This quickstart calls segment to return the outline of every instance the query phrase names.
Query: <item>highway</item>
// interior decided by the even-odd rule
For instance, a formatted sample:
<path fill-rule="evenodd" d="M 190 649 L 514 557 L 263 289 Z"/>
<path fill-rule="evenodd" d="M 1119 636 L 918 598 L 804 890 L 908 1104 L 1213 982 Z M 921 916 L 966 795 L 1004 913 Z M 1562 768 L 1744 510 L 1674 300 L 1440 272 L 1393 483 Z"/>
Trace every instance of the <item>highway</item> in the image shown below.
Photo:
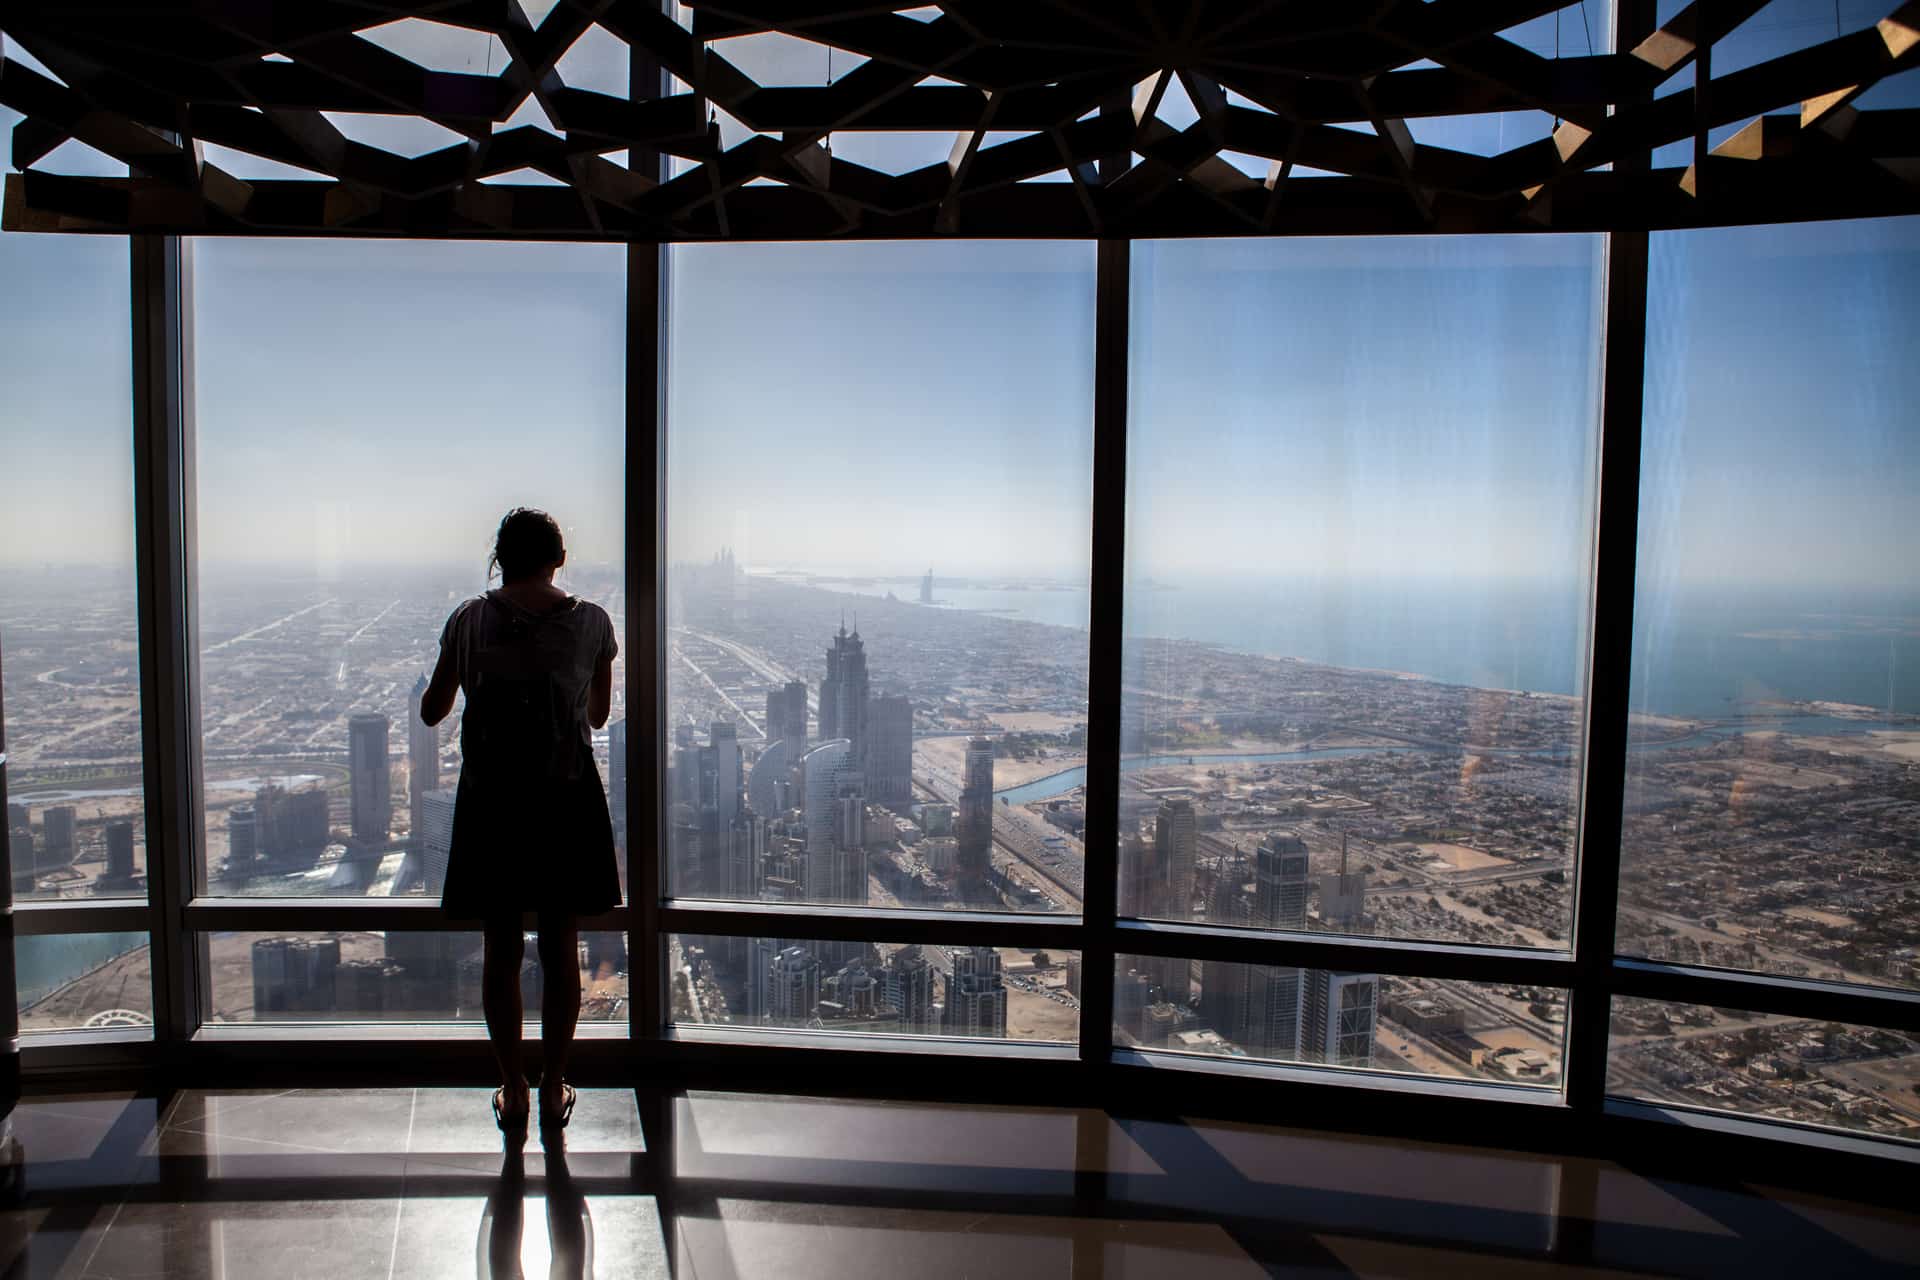
<path fill-rule="evenodd" d="M 326 607 L 337 602 L 337 597 L 330 597 L 322 601 L 298 610 L 253 629 L 202 649 L 202 655 L 211 654 L 231 646 L 273 630 L 301 616 Z"/>

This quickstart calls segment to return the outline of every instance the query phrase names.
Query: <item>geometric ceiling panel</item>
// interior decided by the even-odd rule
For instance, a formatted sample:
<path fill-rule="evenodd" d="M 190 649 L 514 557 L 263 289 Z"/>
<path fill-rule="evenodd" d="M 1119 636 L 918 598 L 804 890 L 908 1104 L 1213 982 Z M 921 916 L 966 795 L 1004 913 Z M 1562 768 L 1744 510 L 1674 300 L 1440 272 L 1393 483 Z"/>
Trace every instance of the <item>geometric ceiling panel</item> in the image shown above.
<path fill-rule="evenodd" d="M 303 4 L 8 0 L 0 45 L 0 104 L 23 117 L 11 128 L 3 225 L 20 230 L 644 240 L 1243 235 L 1591 230 L 1920 212 L 1920 105 L 1906 89 L 1920 65 L 1920 0 L 1842 0 L 1840 21 L 1789 0 L 1708 0 L 1659 6 L 1663 25 L 1613 53 L 1607 4 L 1529 0 L 1127 0 L 957 0 L 917 6 L 835 0 L 418 0 L 306 0 Z M 85 147 L 113 162 L 107 175 L 59 173 L 51 161 Z"/>
<path fill-rule="evenodd" d="M 322 111 L 317 114 L 347 140 L 409 159 L 465 144 L 463 135 L 429 119 L 413 115 L 336 111 Z"/>
<path fill-rule="evenodd" d="M 554 68 L 568 88 L 621 98 L 628 97 L 632 51 L 628 45 L 603 26 L 593 25 L 587 27 L 556 62 Z"/>
<path fill-rule="evenodd" d="M 507 62 L 506 50 L 499 38 L 491 33 L 415 18 L 407 18 L 360 30 L 359 36 L 428 70 L 489 75 Z"/>

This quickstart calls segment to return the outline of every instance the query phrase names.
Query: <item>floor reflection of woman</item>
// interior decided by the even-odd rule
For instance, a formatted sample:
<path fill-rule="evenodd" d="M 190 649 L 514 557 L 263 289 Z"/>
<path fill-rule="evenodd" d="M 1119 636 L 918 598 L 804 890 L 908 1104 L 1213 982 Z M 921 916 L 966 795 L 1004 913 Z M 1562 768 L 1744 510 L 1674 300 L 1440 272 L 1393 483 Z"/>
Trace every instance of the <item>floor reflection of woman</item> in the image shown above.
<path fill-rule="evenodd" d="M 525 1139 L 532 1102 L 523 1062 L 520 981 L 526 913 L 536 915 L 542 975 L 540 1117 L 543 1126 L 564 1126 L 576 1097 L 564 1074 L 581 1002 L 577 919 L 617 907 L 620 894 L 608 806 L 591 750 L 591 733 L 608 721 L 617 642 L 606 610 L 557 588 L 552 580 L 567 558 L 561 529 L 545 512 L 522 508 L 509 512 L 499 525 L 492 560 L 502 584 L 457 606 L 443 628 L 439 659 L 420 708 L 425 724 L 436 725 L 451 711 L 457 691 L 466 696 L 461 725 L 462 762 L 442 904 L 448 917 L 480 920 L 484 931 L 483 1008 L 502 1083 L 492 1098 L 497 1123 L 510 1138 Z"/>
<path fill-rule="evenodd" d="M 549 1280 L 582 1280 L 594 1274 L 592 1219 L 584 1196 L 575 1186 L 568 1165 L 563 1141 L 549 1141 L 545 1154 L 545 1195 L 550 1247 Z M 525 1159 L 519 1147 L 510 1147 L 482 1215 L 477 1248 L 476 1271 L 481 1280 L 523 1280 L 522 1254 L 525 1223 Z"/>

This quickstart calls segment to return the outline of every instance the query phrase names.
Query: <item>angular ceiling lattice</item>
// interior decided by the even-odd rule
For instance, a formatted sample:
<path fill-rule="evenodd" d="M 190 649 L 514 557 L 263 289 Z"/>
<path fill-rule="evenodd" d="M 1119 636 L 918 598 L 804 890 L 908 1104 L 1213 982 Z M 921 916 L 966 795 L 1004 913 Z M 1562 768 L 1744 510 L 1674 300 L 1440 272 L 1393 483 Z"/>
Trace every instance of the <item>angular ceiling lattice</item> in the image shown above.
<path fill-rule="evenodd" d="M 0 42 L 0 104 L 24 117 L 13 127 L 3 224 L 11 230 L 649 240 L 1236 235 L 1625 229 L 1920 212 L 1920 108 L 1859 109 L 1854 102 L 1886 78 L 1920 67 L 1920 0 L 1888 1 L 1884 19 L 1721 74 L 1710 49 L 1764 7 L 1764 0 L 1697 0 L 1632 50 L 1596 53 L 1582 7 L 1535 0 L 1148 0 L 1114 6 L 1077 0 L 955 0 L 935 5 L 856 4 L 843 0 L 714 0 L 665 9 L 657 0 L 435 0 L 303 0 L 303 4 L 12 0 Z M 124 177 L 59 171 L 62 147 L 76 141 L 128 167 Z M 1570 12 L 1584 38 L 1544 53 L 1527 30 Z M 660 96 L 629 95 L 626 58 L 657 65 Z M 1648 155 L 1682 143 L 1688 164 L 1650 168 Z"/>

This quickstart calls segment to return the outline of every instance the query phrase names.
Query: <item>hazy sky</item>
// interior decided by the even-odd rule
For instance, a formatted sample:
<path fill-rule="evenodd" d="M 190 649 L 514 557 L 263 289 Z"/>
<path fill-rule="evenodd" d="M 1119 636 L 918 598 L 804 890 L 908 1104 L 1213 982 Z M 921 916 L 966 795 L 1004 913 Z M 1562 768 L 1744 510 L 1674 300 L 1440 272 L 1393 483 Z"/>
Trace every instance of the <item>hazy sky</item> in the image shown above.
<path fill-rule="evenodd" d="M 614 246 L 207 239 L 193 246 L 200 541 L 204 561 L 280 561 L 326 568 L 382 560 L 416 564 L 483 560 L 500 514 L 514 504 L 546 507 L 560 519 L 577 562 L 618 561 L 624 496 L 624 253 Z"/>
<path fill-rule="evenodd" d="M 1129 541 L 1138 571 L 1169 579 L 1210 572 L 1429 577 L 1574 577 L 1586 547 L 1596 412 L 1600 241 L 1597 237 L 1479 239 L 1191 241 L 1136 246 L 1132 333 Z"/>
<path fill-rule="evenodd" d="M 746 563 L 901 572 L 1002 573 L 1017 570 L 1084 577 L 1090 549 L 1094 246 L 1081 242 L 1044 244 L 731 245 L 684 248 L 674 258 L 670 380 L 671 539 L 689 557 L 726 543 Z"/>
<path fill-rule="evenodd" d="M 1533 578 L 1576 573 L 1586 551 L 1596 412 L 1599 241 L 1581 236 L 1476 240 L 1181 242 L 1135 246 L 1129 536 L 1135 573 L 1253 572 Z M 672 555 L 697 560 L 728 544 L 746 563 L 833 570 L 1085 576 L 1088 541 L 1094 254 L 1088 243 L 684 247 L 674 254 L 670 383 Z M 479 562 L 498 512 L 517 501 L 551 506 L 569 528 L 579 561 L 618 559 L 622 516 L 623 275 L 617 246 L 210 240 L 195 246 L 200 542 L 208 563 L 271 561 L 328 572 L 359 561 Z M 1911 318 L 1920 311 L 1920 220 L 1656 235 L 1651 296 L 1643 578 L 1650 586 L 1721 582 L 1910 584 L 1920 466 L 1920 363 L 1912 359 Z M 126 245 L 114 238 L 0 235 L 0 565 L 131 561 Z M 1831 8 L 1782 0 L 1747 22 L 1715 55 L 1720 71 L 1825 35 Z M 1422 141 L 1493 151 L 1539 123 L 1517 119 L 1475 127 L 1420 121 Z M 819 53 L 739 46 L 728 53 L 770 82 L 811 83 Z M 70 144 L 49 168 L 101 172 L 101 160 Z M 595 44 L 575 57 L 581 77 L 619 69 Z M 1845 0 L 1842 27 L 1864 26 L 1875 6 Z M 1904 100 L 1920 85 L 1912 73 L 1874 93 Z M 1583 53 L 1586 36 L 1563 14 L 1562 47 Z M 1538 19 L 1524 39 L 1545 51 L 1552 28 Z M 921 162 L 902 138 L 888 168 Z"/>
<path fill-rule="evenodd" d="M 1913 587 L 1920 530 L 1920 360 L 1916 360 L 1915 318 L 1920 315 L 1920 218 L 1783 227 L 1737 228 L 1656 236 L 1650 270 L 1649 351 L 1643 462 L 1641 576 L 1651 586 L 1675 581 Z"/>

